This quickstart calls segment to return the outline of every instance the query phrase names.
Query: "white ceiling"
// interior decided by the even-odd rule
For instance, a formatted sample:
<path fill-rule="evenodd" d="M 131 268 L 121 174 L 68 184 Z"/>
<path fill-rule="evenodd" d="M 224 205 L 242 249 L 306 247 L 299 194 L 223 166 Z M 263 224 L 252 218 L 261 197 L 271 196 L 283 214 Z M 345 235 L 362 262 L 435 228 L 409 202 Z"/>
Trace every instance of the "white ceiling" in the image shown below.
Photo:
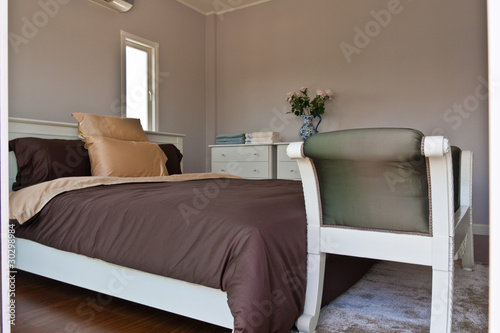
<path fill-rule="evenodd" d="M 272 0 L 177 0 L 178 2 L 183 4 L 196 11 L 204 15 L 221 14 L 240 9 L 256 5 L 267 2 Z"/>

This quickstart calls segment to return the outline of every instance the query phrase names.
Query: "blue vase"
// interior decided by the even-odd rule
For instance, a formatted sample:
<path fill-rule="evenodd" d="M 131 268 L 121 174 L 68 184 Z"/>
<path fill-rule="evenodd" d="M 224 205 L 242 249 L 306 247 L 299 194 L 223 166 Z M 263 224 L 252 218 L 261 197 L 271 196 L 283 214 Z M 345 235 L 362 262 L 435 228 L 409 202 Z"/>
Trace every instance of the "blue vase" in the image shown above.
<path fill-rule="evenodd" d="M 299 135 L 302 140 L 304 141 L 309 137 L 319 132 L 318 131 L 317 129 L 322 120 L 321 116 L 319 115 L 300 115 L 303 119 L 303 123 L 299 131 Z M 320 119 L 316 126 L 314 126 L 313 121 L 316 116 Z"/>

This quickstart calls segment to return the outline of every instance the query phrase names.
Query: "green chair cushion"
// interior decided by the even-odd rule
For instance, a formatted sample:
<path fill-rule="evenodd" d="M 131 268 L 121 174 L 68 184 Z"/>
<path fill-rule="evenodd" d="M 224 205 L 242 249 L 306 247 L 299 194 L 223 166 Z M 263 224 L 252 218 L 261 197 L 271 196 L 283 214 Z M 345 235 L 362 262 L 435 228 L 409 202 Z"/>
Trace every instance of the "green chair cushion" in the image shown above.
<path fill-rule="evenodd" d="M 304 154 L 313 160 L 319 181 L 323 218 L 323 225 L 335 225 L 406 232 L 429 233 L 429 203 L 426 159 L 421 153 L 422 132 L 411 129 L 384 128 L 345 130 L 316 134 L 305 141 Z"/>

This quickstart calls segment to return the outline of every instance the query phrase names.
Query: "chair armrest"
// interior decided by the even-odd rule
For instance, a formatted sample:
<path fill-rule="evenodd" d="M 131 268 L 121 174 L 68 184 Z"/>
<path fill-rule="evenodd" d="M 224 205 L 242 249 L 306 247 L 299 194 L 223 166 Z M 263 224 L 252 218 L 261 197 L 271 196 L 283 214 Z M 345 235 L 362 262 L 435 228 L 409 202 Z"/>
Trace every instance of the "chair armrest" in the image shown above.
<path fill-rule="evenodd" d="M 290 158 L 296 160 L 300 171 L 301 179 L 303 188 L 307 221 L 307 245 L 309 254 L 320 254 L 320 229 L 322 217 L 321 207 L 321 203 L 318 180 L 312 160 L 304 155 L 303 150 L 304 142 L 291 142 L 287 148 L 287 153 Z"/>
<path fill-rule="evenodd" d="M 293 142 L 288 145 L 286 150 L 287 152 L 288 157 L 292 159 L 296 159 L 305 158 L 303 151 L 304 142 Z"/>
<path fill-rule="evenodd" d="M 441 136 L 425 136 L 423 140 L 423 154 L 427 157 L 437 157 L 442 156 L 450 150 L 449 140 Z"/>

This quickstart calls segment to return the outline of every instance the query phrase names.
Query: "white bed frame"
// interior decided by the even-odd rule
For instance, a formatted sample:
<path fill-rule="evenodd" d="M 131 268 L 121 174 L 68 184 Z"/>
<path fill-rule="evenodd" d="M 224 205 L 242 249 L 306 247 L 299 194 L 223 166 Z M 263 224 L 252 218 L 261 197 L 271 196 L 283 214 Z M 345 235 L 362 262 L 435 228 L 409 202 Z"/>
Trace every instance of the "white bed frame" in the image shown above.
<path fill-rule="evenodd" d="M 124 299 L 228 328 L 233 328 L 233 318 L 228 306 L 226 293 L 220 290 L 136 270 L 80 255 L 48 247 L 32 241 L 19 238 L 16 242 L 16 268 L 22 270 L 119 298 Z M 77 139 L 77 124 L 16 118 L 9 118 L 9 140 L 21 137 L 32 137 L 70 139 Z M 150 141 L 158 143 L 172 143 L 182 152 L 184 134 L 178 134 L 155 132 L 146 132 Z M 14 154 L 10 152 L 9 157 L 9 180 L 11 186 L 15 179 L 17 168 Z"/>
<path fill-rule="evenodd" d="M 461 180 L 461 206 L 455 213 L 453 207 L 453 186 L 451 156 L 448 140 L 442 137 L 425 136 L 424 155 L 429 159 L 431 201 L 432 209 L 432 235 L 417 235 L 355 229 L 351 228 L 323 227 L 319 185 L 312 160 L 304 156 L 302 142 L 296 142 L 289 145 L 287 151 L 290 158 L 297 160 L 304 188 L 308 226 L 308 264 L 306 298 L 304 312 L 298 320 L 297 325 L 300 332 L 313 332 L 318 322 L 324 278 L 325 253 L 329 253 L 432 266 L 432 303 L 430 333 L 446 333 L 451 331 L 451 323 L 453 299 L 453 274 L 454 258 L 461 258 L 463 269 L 472 270 L 474 266 L 472 224 L 472 162 L 473 156 L 471 151 L 462 151 L 460 176 Z"/>

